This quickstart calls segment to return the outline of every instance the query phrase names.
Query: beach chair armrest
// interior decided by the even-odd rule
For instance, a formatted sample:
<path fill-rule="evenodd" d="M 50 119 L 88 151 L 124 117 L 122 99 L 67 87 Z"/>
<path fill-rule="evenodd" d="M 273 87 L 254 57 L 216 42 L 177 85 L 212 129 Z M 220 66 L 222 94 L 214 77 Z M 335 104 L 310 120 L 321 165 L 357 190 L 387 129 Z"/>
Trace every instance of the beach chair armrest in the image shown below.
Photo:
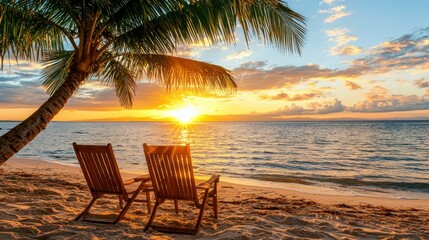
<path fill-rule="evenodd" d="M 144 175 L 141 175 L 131 179 L 127 180 L 123 182 L 124 185 L 128 185 L 138 182 L 145 182 L 150 181 L 150 178 L 148 174 Z"/>
<path fill-rule="evenodd" d="M 197 188 L 204 189 L 208 189 L 215 183 L 219 182 L 220 175 L 213 175 L 210 179 L 205 182 L 202 183 L 197 186 Z"/>
<path fill-rule="evenodd" d="M 216 182 L 219 182 L 220 175 L 215 175 L 217 174 L 213 175 L 210 179 L 205 182 L 206 183 L 210 185 L 211 185 Z"/>

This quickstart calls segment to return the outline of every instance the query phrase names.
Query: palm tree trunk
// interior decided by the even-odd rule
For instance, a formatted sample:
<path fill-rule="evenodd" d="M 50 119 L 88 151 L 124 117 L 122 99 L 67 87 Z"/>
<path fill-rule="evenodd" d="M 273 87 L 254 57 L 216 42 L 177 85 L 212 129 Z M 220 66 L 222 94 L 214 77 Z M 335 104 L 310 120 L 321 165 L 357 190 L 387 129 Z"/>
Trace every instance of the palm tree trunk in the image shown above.
<path fill-rule="evenodd" d="M 65 81 L 53 95 L 36 111 L 29 117 L 21 123 L 0 137 L 0 166 L 35 138 L 40 132 L 44 130 L 53 118 L 64 106 L 78 88 L 81 83 L 87 78 L 89 74 L 81 72 L 74 68 L 71 69 L 68 76 Z"/>

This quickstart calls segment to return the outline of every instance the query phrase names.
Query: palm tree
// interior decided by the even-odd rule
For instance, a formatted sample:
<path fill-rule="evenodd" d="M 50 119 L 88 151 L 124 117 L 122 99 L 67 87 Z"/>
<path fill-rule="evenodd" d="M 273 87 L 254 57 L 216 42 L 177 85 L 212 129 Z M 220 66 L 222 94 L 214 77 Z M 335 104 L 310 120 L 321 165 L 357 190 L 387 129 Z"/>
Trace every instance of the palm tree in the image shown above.
<path fill-rule="evenodd" d="M 99 79 L 104 83 L 114 87 L 121 106 L 132 107 L 137 80 L 144 76 L 165 85 L 168 89 L 181 87 L 190 90 L 236 90 L 236 85 L 230 71 L 219 66 L 174 56 L 176 49 L 187 44 L 204 41 L 216 44 L 222 43 L 233 44 L 236 40 L 234 33 L 239 23 L 243 31 L 246 42 L 253 37 L 277 47 L 285 52 L 299 53 L 305 38 L 305 18 L 287 7 L 286 3 L 277 0 L 42 0 L 0 0 L 0 41 L 1 69 L 4 59 L 14 59 L 18 61 L 45 61 L 45 66 L 42 72 L 42 84 L 50 95 L 49 99 L 27 119 L 0 137 L 0 165 L 6 161 L 36 137 L 62 108 L 82 84 L 90 80 Z"/>

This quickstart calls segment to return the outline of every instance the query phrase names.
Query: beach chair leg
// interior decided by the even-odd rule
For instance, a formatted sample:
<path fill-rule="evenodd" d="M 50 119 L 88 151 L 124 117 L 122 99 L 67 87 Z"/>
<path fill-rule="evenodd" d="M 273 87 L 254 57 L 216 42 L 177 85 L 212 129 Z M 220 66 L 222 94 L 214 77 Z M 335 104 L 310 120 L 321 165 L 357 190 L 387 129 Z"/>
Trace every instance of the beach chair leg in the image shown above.
<path fill-rule="evenodd" d="M 179 211 L 178 206 L 178 201 L 176 200 L 174 200 L 175 209 L 175 213 L 178 214 Z"/>
<path fill-rule="evenodd" d="M 89 211 L 92 206 L 99 197 L 101 195 L 95 195 L 91 201 L 82 213 L 78 215 L 75 219 L 75 221 L 77 221 L 86 215 Z"/>
<path fill-rule="evenodd" d="M 141 190 L 143 186 L 144 185 L 140 185 L 139 187 L 134 193 L 130 199 L 129 198 L 125 206 L 120 213 L 113 222 L 113 224 L 115 224 L 121 220 L 128 210 L 131 205 L 134 201 Z"/>
<path fill-rule="evenodd" d="M 119 206 L 121 210 L 123 207 L 123 197 L 120 195 L 118 195 L 119 201 Z"/>
<path fill-rule="evenodd" d="M 218 203 L 217 182 L 214 183 L 213 196 L 213 204 L 214 218 L 217 219 L 218 219 Z"/>
<path fill-rule="evenodd" d="M 208 196 L 208 190 L 205 190 L 203 201 L 201 205 L 200 206 L 200 210 L 197 222 L 195 228 L 194 232 L 193 233 L 195 236 L 198 233 L 202 220 L 203 213 L 205 208 Z"/>
<path fill-rule="evenodd" d="M 158 208 L 161 203 L 157 200 L 155 203 L 154 207 L 151 213 L 151 215 L 143 231 L 146 232 L 148 230 L 152 223 L 156 214 L 156 212 Z"/>
<path fill-rule="evenodd" d="M 150 192 L 148 191 L 146 191 L 146 196 L 147 204 L 148 214 L 151 214 L 151 207 L 150 196 Z"/>

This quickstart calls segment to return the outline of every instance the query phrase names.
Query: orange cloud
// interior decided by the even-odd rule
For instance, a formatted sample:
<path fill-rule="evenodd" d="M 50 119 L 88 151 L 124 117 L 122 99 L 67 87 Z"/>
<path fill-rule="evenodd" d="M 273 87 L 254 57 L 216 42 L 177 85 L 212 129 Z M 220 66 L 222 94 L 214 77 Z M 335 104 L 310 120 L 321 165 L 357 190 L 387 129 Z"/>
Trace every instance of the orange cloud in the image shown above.
<path fill-rule="evenodd" d="M 351 90 L 355 90 L 362 89 L 362 87 L 356 83 L 350 81 L 346 81 L 345 84 L 345 86 Z"/>
<path fill-rule="evenodd" d="M 360 53 L 362 49 L 359 47 L 352 45 L 348 45 L 350 46 L 336 46 L 331 48 L 330 51 L 331 55 L 347 55 L 347 56 L 351 55 L 355 55 Z"/>
<path fill-rule="evenodd" d="M 281 66 L 268 69 L 254 68 L 252 64 L 245 63 L 232 71 L 238 84 L 239 90 L 252 90 L 273 89 L 286 87 L 289 88 L 298 84 L 311 80 L 312 78 L 327 77 L 335 71 L 328 69 L 322 69 L 319 65 L 291 66 Z"/>
<path fill-rule="evenodd" d="M 275 95 L 261 95 L 260 94 L 259 99 L 264 100 L 278 100 L 297 101 L 302 101 L 309 100 L 314 98 L 323 96 L 324 94 L 320 91 L 312 91 L 314 92 L 305 93 L 290 95 L 286 93 L 283 92 Z"/>
<path fill-rule="evenodd" d="M 420 88 L 429 88 L 429 81 L 424 79 L 425 78 L 421 78 L 421 79 L 416 80 L 415 79 L 414 84 Z"/>

